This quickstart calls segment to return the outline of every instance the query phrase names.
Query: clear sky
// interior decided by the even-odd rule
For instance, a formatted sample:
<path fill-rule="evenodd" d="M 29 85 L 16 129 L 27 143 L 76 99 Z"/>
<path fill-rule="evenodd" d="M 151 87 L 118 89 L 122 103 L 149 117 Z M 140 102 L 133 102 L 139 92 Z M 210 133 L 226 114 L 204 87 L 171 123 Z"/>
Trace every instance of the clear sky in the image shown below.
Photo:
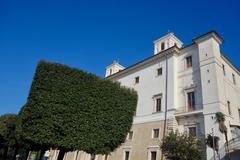
<path fill-rule="evenodd" d="M 81 69 L 91 72 L 103 77 L 105 71 L 105 67 L 110 64 L 113 60 L 118 60 L 124 66 L 128 66 L 137 62 L 153 54 L 153 41 L 170 31 L 174 32 L 176 36 L 183 41 L 185 45 L 191 43 L 192 38 L 214 29 L 218 31 L 225 41 L 221 48 L 234 63 L 240 68 L 240 4 L 239 0 L 193 0 L 189 1 L 179 0 L 164 1 L 158 0 L 67 0 L 31 0 L 27 1 L 23 0 L 0 0 L 0 115 L 6 113 L 17 113 L 26 101 L 37 62 L 41 59 L 63 63 Z"/>

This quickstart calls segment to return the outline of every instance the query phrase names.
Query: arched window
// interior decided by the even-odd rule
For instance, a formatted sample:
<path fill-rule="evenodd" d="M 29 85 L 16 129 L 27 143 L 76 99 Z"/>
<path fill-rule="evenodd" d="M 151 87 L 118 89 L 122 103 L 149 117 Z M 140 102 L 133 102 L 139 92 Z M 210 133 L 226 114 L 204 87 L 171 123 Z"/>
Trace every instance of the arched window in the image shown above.
<path fill-rule="evenodd" d="M 161 44 L 161 51 L 165 49 L 165 43 L 163 41 Z"/>

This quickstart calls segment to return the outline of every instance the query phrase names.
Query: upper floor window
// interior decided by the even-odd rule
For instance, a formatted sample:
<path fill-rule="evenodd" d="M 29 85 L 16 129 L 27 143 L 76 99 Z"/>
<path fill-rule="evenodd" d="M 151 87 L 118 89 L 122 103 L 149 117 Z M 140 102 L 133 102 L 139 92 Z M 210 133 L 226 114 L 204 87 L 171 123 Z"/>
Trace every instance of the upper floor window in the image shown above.
<path fill-rule="evenodd" d="M 153 136 L 151 137 L 155 138 L 159 138 L 159 128 L 155 128 L 157 129 L 153 129 Z"/>
<path fill-rule="evenodd" d="M 131 140 L 132 140 L 133 136 L 133 131 L 130 131 L 128 134 L 128 139 Z"/>
<path fill-rule="evenodd" d="M 156 112 L 160 112 L 161 110 L 161 97 L 157 97 L 156 100 L 155 104 L 156 106 Z"/>
<path fill-rule="evenodd" d="M 225 66 L 226 65 L 222 64 L 223 74 L 226 75 Z"/>
<path fill-rule="evenodd" d="M 231 106 L 230 101 L 227 101 L 227 104 L 229 115 L 233 114 L 231 112 Z"/>
<path fill-rule="evenodd" d="M 162 68 L 158 68 L 157 71 L 157 76 L 162 75 Z"/>
<path fill-rule="evenodd" d="M 188 92 L 187 95 L 187 101 L 188 107 L 188 111 L 191 111 L 195 109 L 195 94 L 192 90 L 192 92 Z"/>
<path fill-rule="evenodd" d="M 157 152 L 155 151 L 151 151 L 150 160 L 156 160 L 157 158 Z"/>
<path fill-rule="evenodd" d="M 138 84 L 139 82 L 139 76 L 135 77 L 135 84 Z"/>
<path fill-rule="evenodd" d="M 235 76 L 233 73 L 232 76 L 233 84 L 236 85 L 236 81 Z"/>
<path fill-rule="evenodd" d="M 162 52 L 165 48 L 165 43 L 163 41 L 161 44 L 161 50 Z"/>
<path fill-rule="evenodd" d="M 187 68 L 193 67 L 192 66 L 192 56 L 188 56 L 187 58 L 186 56 L 186 64 Z"/>

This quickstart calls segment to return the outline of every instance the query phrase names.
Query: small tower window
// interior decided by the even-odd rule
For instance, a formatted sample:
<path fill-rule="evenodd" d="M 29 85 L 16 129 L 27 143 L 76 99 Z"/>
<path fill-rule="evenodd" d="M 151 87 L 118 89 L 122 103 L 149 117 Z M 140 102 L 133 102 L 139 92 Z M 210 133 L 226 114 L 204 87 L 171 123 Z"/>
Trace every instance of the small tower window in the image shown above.
<path fill-rule="evenodd" d="M 112 75 L 112 69 L 110 69 L 110 75 Z"/>
<path fill-rule="evenodd" d="M 162 52 L 165 48 L 165 43 L 163 41 L 161 44 L 161 50 Z"/>

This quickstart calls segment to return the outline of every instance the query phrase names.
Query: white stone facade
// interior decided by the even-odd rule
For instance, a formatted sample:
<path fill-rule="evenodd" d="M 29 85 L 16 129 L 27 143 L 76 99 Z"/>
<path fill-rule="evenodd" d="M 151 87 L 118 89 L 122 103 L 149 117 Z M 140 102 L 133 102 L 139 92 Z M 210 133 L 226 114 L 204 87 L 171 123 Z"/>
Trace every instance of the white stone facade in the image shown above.
<path fill-rule="evenodd" d="M 225 140 L 223 135 L 218 131 L 218 125 L 215 121 L 214 117 L 216 112 L 223 112 L 226 116 L 226 125 L 228 129 L 228 140 L 240 136 L 239 132 L 240 122 L 240 71 L 220 52 L 220 46 L 223 40 L 216 31 L 211 31 L 192 40 L 194 42 L 186 47 L 182 47 L 183 43 L 171 33 L 154 42 L 154 55 L 121 71 L 111 75 L 107 74 L 107 79 L 120 82 L 124 86 L 134 88 L 138 94 L 138 101 L 136 115 L 133 124 L 147 124 L 150 122 L 164 121 L 165 105 L 167 105 L 168 130 L 177 129 L 181 132 L 190 132 L 194 129 L 197 135 L 205 137 L 213 131 L 215 135 L 220 137 L 220 155 L 224 156 L 224 146 Z M 192 109 L 189 109 L 188 92 L 194 92 L 194 105 Z M 156 112 L 156 98 L 159 95 L 161 99 L 161 111 Z M 207 159 L 211 159 L 213 155 L 212 149 L 207 148 Z M 191 64 L 186 61 L 188 56 L 191 56 Z M 161 74 L 158 74 L 158 68 L 162 68 Z M 167 99 L 166 96 L 166 85 L 167 87 Z M 136 77 L 138 81 L 136 84 Z"/>

